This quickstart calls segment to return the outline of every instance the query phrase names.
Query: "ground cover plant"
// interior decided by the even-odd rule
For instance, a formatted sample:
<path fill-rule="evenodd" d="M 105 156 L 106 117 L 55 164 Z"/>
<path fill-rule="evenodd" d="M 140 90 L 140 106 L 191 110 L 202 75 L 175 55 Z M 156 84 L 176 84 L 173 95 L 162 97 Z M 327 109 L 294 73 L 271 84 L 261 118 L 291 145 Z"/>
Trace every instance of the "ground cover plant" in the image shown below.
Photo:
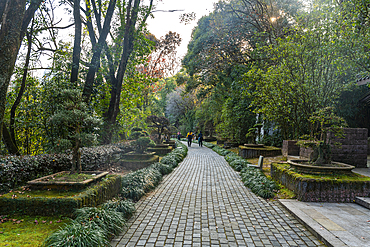
<path fill-rule="evenodd" d="M 225 159 L 234 170 L 240 172 L 240 175 L 245 186 L 249 187 L 252 191 L 254 193 L 259 196 L 266 199 L 274 197 L 279 188 L 278 184 L 274 181 L 267 178 L 265 174 L 260 170 L 253 167 L 248 167 L 251 163 L 239 156 L 235 153 L 231 151 L 223 149 L 217 145 L 208 142 L 204 142 L 205 146 L 210 148 L 214 151 L 223 156 L 225 156 Z"/>

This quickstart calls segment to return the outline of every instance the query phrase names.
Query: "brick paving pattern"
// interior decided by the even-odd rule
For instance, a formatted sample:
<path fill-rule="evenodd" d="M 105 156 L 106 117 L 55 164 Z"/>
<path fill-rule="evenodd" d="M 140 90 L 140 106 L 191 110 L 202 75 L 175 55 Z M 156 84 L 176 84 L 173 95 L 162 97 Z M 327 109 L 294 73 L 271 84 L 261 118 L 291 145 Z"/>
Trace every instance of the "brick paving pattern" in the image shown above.
<path fill-rule="evenodd" d="M 197 144 L 193 144 L 189 150 L 188 155 L 182 163 L 170 174 L 166 176 L 156 190 L 150 193 L 136 204 L 137 212 L 130 220 L 128 230 L 112 240 L 111 245 L 119 247 L 128 246 L 325 246 L 287 212 L 278 202 L 269 202 L 257 196 L 244 186 L 239 176 L 220 155 L 205 147 L 199 148 Z"/>

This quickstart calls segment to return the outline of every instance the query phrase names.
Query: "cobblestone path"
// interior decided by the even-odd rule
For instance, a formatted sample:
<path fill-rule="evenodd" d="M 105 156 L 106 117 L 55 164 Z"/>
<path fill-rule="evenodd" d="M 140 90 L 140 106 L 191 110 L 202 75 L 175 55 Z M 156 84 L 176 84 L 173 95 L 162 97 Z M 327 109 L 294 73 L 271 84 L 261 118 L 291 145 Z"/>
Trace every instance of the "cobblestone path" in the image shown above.
<path fill-rule="evenodd" d="M 199 148 L 197 144 L 193 144 L 184 160 L 171 174 L 167 175 L 157 189 L 141 200 L 136 204 L 137 212 L 135 216 L 131 218 L 128 230 L 112 240 L 111 245 L 120 247 L 125 246 L 324 246 L 307 230 L 276 202 L 269 202 L 257 196 L 244 186 L 239 176 L 222 157 L 206 147 Z"/>

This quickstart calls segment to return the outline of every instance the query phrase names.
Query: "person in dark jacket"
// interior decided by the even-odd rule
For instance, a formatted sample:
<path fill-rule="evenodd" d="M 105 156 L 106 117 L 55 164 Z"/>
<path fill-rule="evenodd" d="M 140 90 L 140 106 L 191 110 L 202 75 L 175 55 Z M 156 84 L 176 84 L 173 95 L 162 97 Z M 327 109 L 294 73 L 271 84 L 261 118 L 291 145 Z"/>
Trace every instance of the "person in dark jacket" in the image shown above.
<path fill-rule="evenodd" d="M 198 135 L 198 142 L 200 147 L 202 147 L 203 135 L 201 131 L 200 132 Z"/>

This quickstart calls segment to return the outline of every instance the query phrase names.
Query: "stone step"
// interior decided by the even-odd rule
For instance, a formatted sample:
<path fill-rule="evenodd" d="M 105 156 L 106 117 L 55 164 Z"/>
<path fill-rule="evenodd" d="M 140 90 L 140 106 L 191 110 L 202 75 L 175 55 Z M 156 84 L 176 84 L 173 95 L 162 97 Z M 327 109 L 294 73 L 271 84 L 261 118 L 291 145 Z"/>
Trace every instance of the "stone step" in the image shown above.
<path fill-rule="evenodd" d="M 355 199 L 355 203 L 356 203 L 368 209 L 370 209 L 370 198 L 368 197 L 356 197 Z"/>

